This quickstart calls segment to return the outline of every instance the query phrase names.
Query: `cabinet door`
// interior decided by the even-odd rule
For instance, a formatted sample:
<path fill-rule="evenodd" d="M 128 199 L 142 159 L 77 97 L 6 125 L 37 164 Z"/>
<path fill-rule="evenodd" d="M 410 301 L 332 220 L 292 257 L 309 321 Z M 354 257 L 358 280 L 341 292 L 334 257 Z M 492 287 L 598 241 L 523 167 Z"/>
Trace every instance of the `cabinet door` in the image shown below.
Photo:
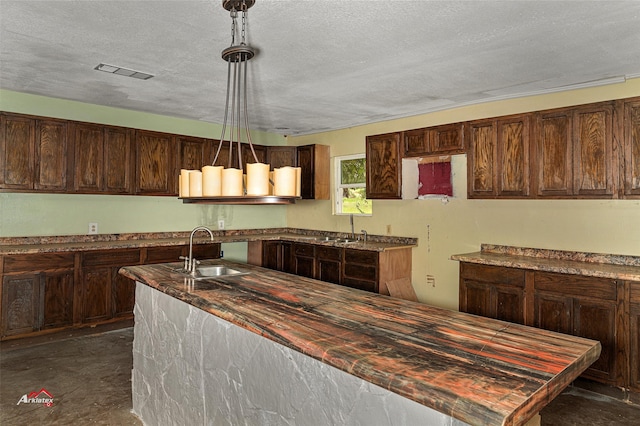
<path fill-rule="evenodd" d="M 521 324 L 524 324 L 525 275 L 523 270 L 492 266 L 471 264 L 462 262 L 460 266 L 460 311 Z"/>
<path fill-rule="evenodd" d="M 42 329 L 68 326 L 73 324 L 74 292 L 74 270 L 54 272 L 46 272 L 42 274 L 43 287 L 42 302 Z"/>
<path fill-rule="evenodd" d="M 624 193 L 625 197 L 635 198 L 640 197 L 640 101 L 625 102 L 624 119 L 624 128 L 623 146 L 624 163 Z"/>
<path fill-rule="evenodd" d="M 213 158 L 209 159 L 210 153 L 210 147 L 206 140 L 201 138 L 196 138 L 181 136 L 177 136 L 176 139 L 177 151 L 178 169 L 199 170 L 204 166 L 211 164 Z"/>
<path fill-rule="evenodd" d="M 115 317 L 130 316 L 133 312 L 135 301 L 135 281 L 118 274 L 119 267 L 112 268 L 112 277 L 113 275 L 112 284 L 112 300 L 113 316 Z"/>
<path fill-rule="evenodd" d="M 316 275 L 315 270 L 315 246 L 308 244 L 304 244 L 294 243 L 292 248 L 293 252 L 293 270 L 296 275 L 298 275 L 310 278 L 315 278 Z"/>
<path fill-rule="evenodd" d="M 618 371 L 618 363 L 616 357 L 619 352 L 624 352 L 623 348 L 618 347 L 616 327 L 617 317 L 617 282 L 613 280 L 555 273 L 536 272 L 534 276 L 534 326 L 541 328 L 600 341 L 602 348 L 600 358 L 585 372 L 585 376 L 604 383 L 615 384 Z"/>
<path fill-rule="evenodd" d="M 212 164 L 216 166 L 221 166 L 225 168 L 238 168 L 238 153 L 237 144 L 234 144 L 231 155 L 231 162 L 229 159 L 230 148 L 229 147 L 229 142 L 224 142 L 220 147 L 220 142 L 216 140 L 212 140 L 212 152 L 211 157 L 213 162 L 214 158 L 216 163 Z M 218 158 L 215 160 L 216 152 L 218 154 Z M 218 153 L 218 148 L 220 151 Z M 210 164 L 211 162 L 206 163 Z"/>
<path fill-rule="evenodd" d="M 467 163 L 468 171 L 468 198 L 494 198 L 497 194 L 497 171 L 495 165 L 497 161 L 497 131 L 495 123 L 492 119 L 485 121 L 479 121 L 470 123 L 469 128 L 467 145 L 469 150 Z"/>
<path fill-rule="evenodd" d="M 174 168 L 173 154 L 174 142 L 173 135 L 144 131 L 136 131 L 136 194 L 159 195 L 177 195 L 177 190 L 174 186 L 176 170 Z"/>
<path fill-rule="evenodd" d="M 403 142 L 404 150 L 404 156 L 409 157 L 415 157 L 429 154 L 431 149 L 429 141 L 429 133 L 428 129 L 414 129 L 416 130 L 405 131 L 402 135 L 404 143 Z"/>
<path fill-rule="evenodd" d="M 334 247 L 324 247 L 320 246 L 316 248 L 316 279 L 337 284 L 341 284 L 341 277 L 342 273 L 341 269 L 342 265 L 342 249 Z"/>
<path fill-rule="evenodd" d="M 436 126 L 429 129 L 430 143 L 430 154 L 450 154 L 461 153 L 465 151 L 464 140 L 464 123 L 455 123 L 441 126 Z"/>
<path fill-rule="evenodd" d="M 35 145 L 35 166 L 34 189 L 46 191 L 65 191 L 67 188 L 67 160 L 68 146 L 67 121 L 48 119 L 38 119 L 36 124 Z"/>
<path fill-rule="evenodd" d="M 132 131 L 128 129 L 108 126 L 104 128 L 104 152 L 103 156 L 104 170 L 104 181 L 103 192 L 111 194 L 131 194 L 133 191 L 134 167 L 132 143 Z"/>
<path fill-rule="evenodd" d="M 74 163 L 73 178 L 74 190 L 80 192 L 89 192 L 96 193 L 101 192 L 104 186 L 104 172 L 105 168 L 104 159 L 104 130 L 102 126 L 94 124 L 84 123 L 74 123 L 72 127 L 72 137 L 74 149 Z"/>
<path fill-rule="evenodd" d="M 84 323 L 95 322 L 110 319 L 112 316 L 112 291 L 113 271 L 113 267 L 104 267 L 100 268 L 93 268 L 83 271 L 82 277 L 83 281 L 82 307 L 81 320 Z"/>
<path fill-rule="evenodd" d="M 344 249 L 343 270 L 343 275 L 341 284 L 345 286 L 362 290 L 379 293 L 379 260 L 378 253 L 366 251 L 350 249 Z"/>
<path fill-rule="evenodd" d="M 3 337 L 18 334 L 32 332 L 39 329 L 40 319 L 40 298 L 41 280 L 39 274 L 22 274 L 18 275 L 8 275 L 3 278 L 2 286 L 2 328 L 1 333 Z"/>
<path fill-rule="evenodd" d="M 572 134 L 572 110 L 559 110 L 545 113 L 539 113 L 536 121 L 535 140 L 536 144 L 535 148 L 536 180 L 536 196 L 567 196 L 572 195 L 573 179 L 572 167 L 573 163 Z"/>
<path fill-rule="evenodd" d="M 266 149 L 266 154 L 267 162 L 270 164 L 271 170 L 282 167 L 286 166 L 290 166 L 294 167 L 297 166 L 296 159 L 296 147 L 284 146 L 268 146 Z"/>
<path fill-rule="evenodd" d="M 369 199 L 400 199 L 402 183 L 401 178 L 402 169 L 401 160 L 400 141 L 401 133 L 391 133 L 382 135 L 368 136 L 366 140 L 366 197 Z"/>
<path fill-rule="evenodd" d="M 308 145 L 297 147 L 296 161 L 299 168 L 301 168 L 301 197 L 304 199 L 315 199 L 315 190 L 314 177 L 316 172 L 315 167 L 314 145 Z"/>
<path fill-rule="evenodd" d="M 578 196 L 585 196 L 612 197 L 614 193 L 613 172 L 613 128 L 612 124 L 613 110 L 613 105 L 608 103 L 579 108 L 574 111 L 573 118 L 573 133 L 574 137 L 573 146 L 573 174 L 574 178 L 573 193 Z"/>
<path fill-rule="evenodd" d="M 469 150 L 468 155 L 468 192 L 469 198 L 494 198 L 498 197 L 511 198 L 529 196 L 529 153 L 530 115 L 525 114 L 497 119 L 475 121 L 469 124 L 468 139 Z"/>
<path fill-rule="evenodd" d="M 629 331 L 629 358 L 630 362 L 629 381 L 629 387 L 636 392 L 640 390 L 640 282 L 629 282 L 630 292 L 630 311 L 629 322 L 630 326 Z"/>
<path fill-rule="evenodd" d="M 271 269 L 281 271 L 282 266 L 281 261 L 281 243 L 278 241 L 263 241 L 262 246 L 262 266 Z"/>
<path fill-rule="evenodd" d="M 35 120 L 30 118 L 2 113 L 0 116 L 0 188 L 8 189 L 27 190 L 33 189 L 34 180 L 33 179 L 35 155 Z"/>

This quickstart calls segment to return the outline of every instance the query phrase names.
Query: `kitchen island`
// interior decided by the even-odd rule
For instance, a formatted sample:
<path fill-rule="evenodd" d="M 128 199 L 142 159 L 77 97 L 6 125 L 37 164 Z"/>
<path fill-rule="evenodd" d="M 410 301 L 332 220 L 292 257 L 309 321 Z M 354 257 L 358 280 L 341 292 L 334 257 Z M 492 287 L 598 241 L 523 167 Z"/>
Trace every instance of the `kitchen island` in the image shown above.
<path fill-rule="evenodd" d="M 218 260 L 214 261 L 249 273 L 201 281 L 187 278 L 175 271 L 180 263 L 123 267 L 120 273 L 138 282 L 136 292 L 133 387 L 134 412 L 149 424 L 177 421 L 190 423 L 345 424 L 447 424 L 516 425 L 525 424 L 598 358 L 601 349 L 598 342 L 360 291 L 245 264 Z"/>

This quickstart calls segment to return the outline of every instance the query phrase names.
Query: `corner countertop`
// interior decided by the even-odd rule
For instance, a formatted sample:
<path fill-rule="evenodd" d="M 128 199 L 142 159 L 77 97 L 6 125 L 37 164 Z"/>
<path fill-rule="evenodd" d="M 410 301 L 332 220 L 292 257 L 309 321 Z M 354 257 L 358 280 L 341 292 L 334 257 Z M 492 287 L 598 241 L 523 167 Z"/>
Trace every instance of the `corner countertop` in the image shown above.
<path fill-rule="evenodd" d="M 116 249 L 168 246 L 189 244 L 190 231 L 177 232 L 110 234 L 33 237 L 10 237 L 0 238 L 0 255 L 7 255 Z M 332 236 L 339 238 L 348 238 L 349 234 L 317 230 L 290 228 L 267 228 L 263 229 L 252 229 L 213 231 L 215 243 L 221 243 L 244 242 L 266 240 L 283 240 L 301 242 L 306 242 L 318 245 L 344 247 L 361 250 L 374 251 L 385 251 L 416 246 L 418 238 L 369 235 L 367 242 L 359 241 L 348 243 L 332 241 L 316 241 L 316 237 Z M 204 244 L 212 242 L 209 238 L 203 238 L 204 234 L 199 232 L 194 238 L 194 244 Z"/>
<path fill-rule="evenodd" d="M 119 272 L 123 275 L 262 336 L 457 419 L 475 425 L 518 425 L 526 423 L 600 356 L 600 342 L 476 316 L 335 285 L 254 266 L 215 259 L 204 264 L 223 264 L 251 272 L 244 275 L 197 281 L 175 272 L 180 263 L 123 267 Z"/>
<path fill-rule="evenodd" d="M 480 264 L 560 273 L 581 275 L 604 278 L 636 281 L 640 281 L 640 256 L 618 255 L 530 248 L 526 248 L 488 244 L 482 244 L 480 252 L 452 255 L 451 259 L 457 261 Z"/>

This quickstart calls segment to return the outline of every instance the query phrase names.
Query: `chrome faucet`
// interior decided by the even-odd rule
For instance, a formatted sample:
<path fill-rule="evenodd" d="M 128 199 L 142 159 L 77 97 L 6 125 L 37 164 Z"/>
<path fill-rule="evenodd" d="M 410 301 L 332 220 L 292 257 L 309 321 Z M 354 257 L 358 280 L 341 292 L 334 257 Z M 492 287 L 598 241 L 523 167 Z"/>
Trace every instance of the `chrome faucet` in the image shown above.
<path fill-rule="evenodd" d="M 189 254 L 186 258 L 182 256 L 179 258 L 185 260 L 184 268 L 185 272 L 193 274 L 195 273 L 197 264 L 200 262 L 193 258 L 193 238 L 195 233 L 200 230 L 208 232 L 212 242 L 214 238 L 213 232 L 208 228 L 204 226 L 200 226 L 193 229 L 190 235 L 189 244 Z"/>
<path fill-rule="evenodd" d="M 366 243 L 367 241 L 367 239 L 368 235 L 366 230 L 361 230 L 361 232 L 363 235 L 363 242 Z"/>

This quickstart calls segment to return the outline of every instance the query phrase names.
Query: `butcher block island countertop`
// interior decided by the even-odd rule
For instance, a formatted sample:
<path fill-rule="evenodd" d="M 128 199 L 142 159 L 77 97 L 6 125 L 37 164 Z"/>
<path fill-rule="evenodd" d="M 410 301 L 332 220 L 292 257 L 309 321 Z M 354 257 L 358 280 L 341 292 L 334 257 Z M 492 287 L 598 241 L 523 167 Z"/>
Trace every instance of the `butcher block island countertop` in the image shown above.
<path fill-rule="evenodd" d="M 589 340 L 374 294 L 249 265 L 220 260 L 202 262 L 221 264 L 251 272 L 245 275 L 195 281 L 175 272 L 180 263 L 123 267 L 119 273 L 252 332 L 454 418 L 473 425 L 518 425 L 526 423 L 599 357 L 601 343 Z"/>

